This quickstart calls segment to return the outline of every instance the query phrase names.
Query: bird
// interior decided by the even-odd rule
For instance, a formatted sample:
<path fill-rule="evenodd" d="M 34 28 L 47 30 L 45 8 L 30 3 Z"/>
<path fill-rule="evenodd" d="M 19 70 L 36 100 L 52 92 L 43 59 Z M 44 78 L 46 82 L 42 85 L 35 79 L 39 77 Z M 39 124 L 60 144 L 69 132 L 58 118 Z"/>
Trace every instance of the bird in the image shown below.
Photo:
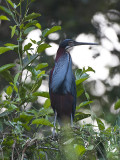
<path fill-rule="evenodd" d="M 63 124 L 65 122 L 70 122 L 72 127 L 73 125 L 73 120 L 75 115 L 76 105 L 76 88 L 75 77 L 72 70 L 72 60 L 71 56 L 69 52 L 69 49 L 75 46 L 82 45 L 96 45 L 96 43 L 77 42 L 77 41 L 70 39 L 64 39 L 60 44 L 56 54 L 55 63 L 54 67 L 51 70 L 49 76 L 49 92 L 51 104 L 51 106 L 53 109 L 55 116 L 54 123 L 54 127 L 56 123 L 56 119 L 57 119 L 59 123 Z"/>

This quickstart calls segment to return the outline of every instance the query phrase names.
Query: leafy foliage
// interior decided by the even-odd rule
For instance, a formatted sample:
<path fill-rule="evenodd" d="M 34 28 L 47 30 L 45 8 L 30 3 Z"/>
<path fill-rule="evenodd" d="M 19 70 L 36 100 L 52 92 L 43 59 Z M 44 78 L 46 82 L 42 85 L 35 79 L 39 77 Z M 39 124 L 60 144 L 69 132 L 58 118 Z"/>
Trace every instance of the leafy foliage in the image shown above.
<path fill-rule="evenodd" d="M 117 109 L 119 109 L 120 107 L 120 98 L 115 104 L 114 108 Z"/>
<path fill-rule="evenodd" d="M 43 82 L 44 78 L 48 76 L 46 73 L 45 69 L 48 65 L 46 62 L 38 64 L 39 65 L 35 66 L 35 61 L 37 57 L 44 53 L 44 49 L 51 47 L 49 44 L 45 43 L 45 40 L 48 35 L 57 31 L 61 29 L 61 26 L 54 26 L 49 29 L 45 29 L 42 31 L 41 40 L 37 42 L 31 38 L 31 42 L 27 44 L 22 49 L 22 44 L 26 37 L 28 33 L 32 30 L 37 28 L 42 29 L 41 25 L 39 22 L 40 13 L 32 13 L 28 14 L 28 1 L 26 1 L 26 11 L 23 18 L 21 14 L 22 12 L 21 8 L 22 2 L 21 0 L 18 4 L 12 2 L 12 0 L 6 0 L 8 8 L 0 5 L 0 9 L 5 12 L 9 16 L 0 16 L 0 20 L 9 20 L 13 19 L 15 23 L 13 26 L 10 26 L 11 30 L 11 38 L 17 35 L 17 39 L 18 45 L 9 43 L 5 44 L 5 47 L 0 47 L 0 54 L 4 54 L 10 50 L 15 51 L 19 56 L 19 61 L 17 64 L 13 63 L 7 64 L 0 67 L 0 74 L 8 81 L 8 85 L 0 96 L 0 144 L 0 159 L 14 159 L 18 160 L 39 159 L 51 159 L 49 160 L 58 159 L 72 160 L 83 159 L 96 159 L 96 154 L 101 153 L 105 153 L 101 155 L 104 160 L 107 156 L 110 159 L 115 159 L 119 158 L 120 143 L 120 134 L 119 136 L 120 129 L 118 125 L 114 127 L 109 127 L 106 129 L 105 125 L 100 118 L 95 118 L 98 125 L 96 132 L 96 126 L 91 124 L 80 124 L 80 120 L 84 120 L 92 115 L 89 113 L 83 113 L 81 109 L 86 108 L 84 107 L 89 106 L 92 102 L 88 94 L 85 90 L 83 83 L 85 81 L 89 78 L 88 71 L 96 72 L 90 67 L 76 70 L 75 74 L 76 78 L 77 96 L 78 98 L 84 93 L 87 100 L 82 102 L 76 108 L 75 121 L 75 127 L 71 127 L 68 125 L 62 128 L 56 127 L 57 135 L 53 138 L 51 134 L 51 130 L 53 127 L 53 111 L 50 107 L 50 101 L 48 92 L 38 90 Z M 38 97 L 42 97 L 46 98 L 45 103 L 37 108 L 37 101 Z M 17 66 L 17 71 L 15 75 L 11 75 L 10 69 Z M 36 44 L 36 49 L 32 55 L 30 51 L 33 49 L 33 44 Z M 115 104 L 115 109 L 119 109 L 119 101 Z M 26 75 L 23 81 L 23 72 L 26 71 Z M 30 83 L 26 82 L 28 77 L 30 77 Z M 105 147 L 105 152 L 103 147 L 101 148 L 100 144 L 103 144 Z M 115 152 L 113 153 L 113 149 Z"/>

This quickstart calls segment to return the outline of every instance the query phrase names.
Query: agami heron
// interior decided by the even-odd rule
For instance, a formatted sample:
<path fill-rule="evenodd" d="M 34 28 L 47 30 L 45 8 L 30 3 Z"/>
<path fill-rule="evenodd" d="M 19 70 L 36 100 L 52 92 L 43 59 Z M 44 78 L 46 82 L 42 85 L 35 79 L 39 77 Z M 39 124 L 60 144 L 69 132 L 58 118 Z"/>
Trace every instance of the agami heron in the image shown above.
<path fill-rule="evenodd" d="M 57 53 L 54 66 L 50 72 L 49 81 L 49 91 L 51 103 L 51 105 L 54 111 L 55 115 L 55 119 L 54 126 L 57 118 L 60 123 L 64 121 L 70 122 L 71 119 L 71 125 L 72 125 L 75 113 L 76 107 L 76 88 L 75 79 L 74 75 L 72 71 L 72 61 L 71 56 L 68 50 L 69 48 L 80 45 L 98 45 L 95 43 L 77 42 L 71 39 L 65 39 L 65 40 L 61 42 L 57 51 Z"/>

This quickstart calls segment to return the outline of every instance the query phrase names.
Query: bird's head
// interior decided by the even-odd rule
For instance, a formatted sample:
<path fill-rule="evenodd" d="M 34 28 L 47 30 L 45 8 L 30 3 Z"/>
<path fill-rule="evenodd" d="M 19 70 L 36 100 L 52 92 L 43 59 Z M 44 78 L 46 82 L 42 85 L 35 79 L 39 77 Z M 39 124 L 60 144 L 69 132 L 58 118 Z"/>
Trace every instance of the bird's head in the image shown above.
<path fill-rule="evenodd" d="M 66 39 L 62 41 L 59 46 L 60 48 L 64 48 L 66 50 L 72 47 L 80 45 L 98 45 L 98 43 L 93 43 L 81 42 L 77 42 L 71 39 Z"/>

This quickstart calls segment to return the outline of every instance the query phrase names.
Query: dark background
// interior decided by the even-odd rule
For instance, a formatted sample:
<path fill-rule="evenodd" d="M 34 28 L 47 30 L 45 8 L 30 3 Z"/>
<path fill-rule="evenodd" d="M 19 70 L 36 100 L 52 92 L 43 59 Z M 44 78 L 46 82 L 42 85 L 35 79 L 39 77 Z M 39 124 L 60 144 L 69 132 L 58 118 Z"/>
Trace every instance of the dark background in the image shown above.
<path fill-rule="evenodd" d="M 93 16 L 99 13 L 103 14 L 107 20 L 108 22 L 107 26 L 113 26 L 111 25 L 115 23 L 119 25 L 120 25 L 120 1 L 118 0 L 98 0 L 100 1 L 94 0 L 38 0 L 31 4 L 30 8 L 29 13 L 36 12 L 40 13 L 43 15 L 39 18 L 39 22 L 41 25 L 43 31 L 45 28 L 49 28 L 55 25 L 61 25 L 63 30 L 59 31 L 60 37 L 58 40 L 54 41 L 55 43 L 59 43 L 62 39 L 67 38 L 76 38 L 79 34 L 83 33 L 83 32 L 87 34 L 90 33 L 94 34 L 98 42 L 101 44 L 101 39 L 105 35 L 101 35 L 100 28 L 99 24 L 96 22 L 92 23 Z M 90 92 L 91 87 L 94 91 L 95 88 L 94 88 L 96 81 L 91 81 L 86 84 L 86 88 L 92 100 L 94 100 L 94 104 L 97 108 L 98 102 L 104 113 L 104 114 L 99 115 L 100 117 L 105 119 L 106 121 L 111 123 L 114 124 L 116 117 L 116 113 L 112 114 L 110 111 L 111 106 L 120 98 L 120 83 L 119 85 L 111 86 L 108 82 L 107 84 L 107 80 L 103 80 L 102 82 L 106 88 L 106 92 L 102 96 L 94 95 Z M 13 21 L 3 21 L 1 22 L 0 23 L 0 46 L 2 46 L 6 43 L 15 43 L 16 45 L 16 38 L 14 35 L 13 39 L 10 39 L 10 30 L 9 26 L 15 25 Z M 0 66 L 1 66 L 8 63 L 13 63 L 18 56 L 17 54 L 13 54 L 13 52 L 10 52 L 0 55 Z M 109 77 L 113 78 L 118 72 L 119 75 L 120 71 L 120 65 L 119 65 L 115 67 L 109 67 Z M 53 57 L 49 55 L 49 58 L 46 58 L 47 55 L 45 55 L 38 61 L 42 62 L 41 61 L 45 62 L 47 60 L 48 61 L 50 69 L 53 65 Z M 0 76 L 0 87 L 1 93 L 6 84 L 8 86 L 8 82 L 6 81 Z M 111 52 L 111 54 L 117 55 L 120 61 L 120 54 L 118 50 L 117 51 L 115 47 L 114 48 Z M 0 0 L 0 5 L 2 5 L 6 6 L 5 0 Z M 25 7 L 25 2 L 23 2 L 22 10 L 24 15 Z M 117 32 L 117 36 L 120 41 L 120 32 Z M 47 39 L 48 44 L 52 40 Z M 14 0 L 15 4 L 16 3 L 20 1 Z M 83 95 L 81 99 L 86 99 Z M 1 10 L 0 14 L 4 14 Z M 14 70 L 10 71 L 14 74 Z M 106 97 L 107 101 L 106 102 L 104 97 Z M 108 89 L 111 88 L 110 90 Z"/>

